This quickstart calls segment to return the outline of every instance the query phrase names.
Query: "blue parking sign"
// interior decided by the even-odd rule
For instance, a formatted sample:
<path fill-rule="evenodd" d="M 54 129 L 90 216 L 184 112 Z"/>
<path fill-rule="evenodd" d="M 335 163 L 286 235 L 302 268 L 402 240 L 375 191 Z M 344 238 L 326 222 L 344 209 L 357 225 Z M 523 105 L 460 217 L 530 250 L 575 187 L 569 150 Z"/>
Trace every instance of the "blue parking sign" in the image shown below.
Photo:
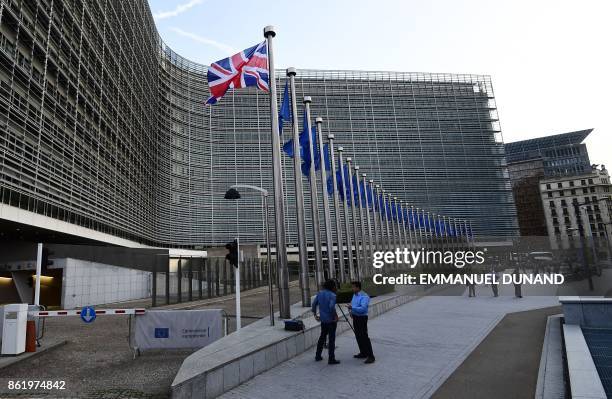
<path fill-rule="evenodd" d="M 89 323 L 93 322 L 96 318 L 96 313 L 95 309 L 91 306 L 86 306 L 84 307 L 83 307 L 80 313 L 81 318 L 85 323 Z"/>

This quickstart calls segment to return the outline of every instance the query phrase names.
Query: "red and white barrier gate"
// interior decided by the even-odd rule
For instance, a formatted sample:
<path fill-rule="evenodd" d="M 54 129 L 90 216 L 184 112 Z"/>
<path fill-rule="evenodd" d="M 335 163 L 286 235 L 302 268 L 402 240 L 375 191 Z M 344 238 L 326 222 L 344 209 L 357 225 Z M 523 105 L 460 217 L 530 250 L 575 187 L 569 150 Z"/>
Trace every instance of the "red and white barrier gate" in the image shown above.
<path fill-rule="evenodd" d="M 95 312 L 96 316 L 101 315 L 140 315 L 145 314 L 146 310 L 143 308 L 133 308 L 131 309 L 96 309 Z M 47 317 L 70 316 L 80 316 L 82 310 L 59 310 L 57 311 L 32 311 L 28 312 L 29 315 L 35 317 Z"/>

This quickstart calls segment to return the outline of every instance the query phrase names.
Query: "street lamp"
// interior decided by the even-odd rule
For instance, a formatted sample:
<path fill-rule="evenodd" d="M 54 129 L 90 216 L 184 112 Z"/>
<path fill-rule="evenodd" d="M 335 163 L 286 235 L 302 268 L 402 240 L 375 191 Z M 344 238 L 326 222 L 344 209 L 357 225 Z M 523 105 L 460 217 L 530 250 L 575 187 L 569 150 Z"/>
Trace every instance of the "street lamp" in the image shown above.
<path fill-rule="evenodd" d="M 584 267 L 586 270 L 590 292 L 594 290 L 591 270 L 586 252 L 586 243 L 584 239 L 585 231 L 582 220 L 580 207 L 586 204 L 582 203 L 579 203 L 577 199 L 572 200 L 572 206 L 573 206 L 577 224 L 577 230 L 579 233 L 579 238 L 581 246 L 580 250 L 582 255 Z M 587 216 L 586 223 L 590 226 L 589 221 Z"/>
<path fill-rule="evenodd" d="M 268 191 L 262 188 L 256 186 L 241 184 L 231 185 L 225 194 L 224 199 L 236 200 L 241 198 L 241 196 L 237 189 L 241 188 L 246 189 L 250 189 L 259 192 L 262 196 L 264 212 L 265 231 L 266 237 L 268 272 L 268 285 L 269 309 L 270 325 L 274 326 L 273 292 L 272 285 L 272 272 L 271 258 L 270 237 L 268 215 Z M 239 302 L 238 296 L 239 294 L 237 290 L 237 307 Z M 279 295 L 283 295 L 283 291 L 279 289 Z M 282 303 L 283 298 L 280 298 Z M 289 298 L 285 298 L 287 301 Z"/>

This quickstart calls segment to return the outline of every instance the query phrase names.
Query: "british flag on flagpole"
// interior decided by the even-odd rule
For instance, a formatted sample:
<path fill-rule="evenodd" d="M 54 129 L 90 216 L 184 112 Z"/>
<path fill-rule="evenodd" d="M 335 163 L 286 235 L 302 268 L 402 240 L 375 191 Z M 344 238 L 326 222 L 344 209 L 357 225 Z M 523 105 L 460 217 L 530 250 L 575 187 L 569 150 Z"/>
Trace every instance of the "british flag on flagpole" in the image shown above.
<path fill-rule="evenodd" d="M 269 92 L 269 77 L 267 45 L 265 41 L 242 51 L 230 57 L 215 62 L 208 68 L 207 77 L 211 95 L 206 102 L 206 104 L 214 104 L 220 100 L 231 87 L 235 89 L 249 87 L 256 87 L 266 92 Z"/>

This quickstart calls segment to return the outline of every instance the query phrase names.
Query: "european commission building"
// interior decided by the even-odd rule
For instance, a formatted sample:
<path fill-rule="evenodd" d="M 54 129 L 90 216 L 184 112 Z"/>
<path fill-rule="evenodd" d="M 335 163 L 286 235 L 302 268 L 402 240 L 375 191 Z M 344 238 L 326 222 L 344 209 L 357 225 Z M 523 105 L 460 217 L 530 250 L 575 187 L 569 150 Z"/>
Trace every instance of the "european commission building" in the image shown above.
<path fill-rule="evenodd" d="M 50 229 L 70 226 L 65 233 L 98 234 L 144 245 L 195 248 L 222 244 L 239 235 L 243 242 L 262 243 L 264 225 L 260 197 L 245 193 L 238 202 L 223 199 L 230 184 L 241 183 L 272 189 L 269 94 L 251 89 L 230 92 L 215 106 L 204 106 L 208 93 L 205 66 L 183 59 L 161 41 L 146 1 L 90 0 L 5 0 L 0 7 L 0 218 L 20 216 L 21 224 L 35 219 L 37 225 Z M 312 115 L 324 117 L 324 133 L 335 133 L 336 141 L 369 178 L 397 197 L 432 212 L 471 221 L 476 236 L 515 237 L 518 228 L 491 82 L 488 76 L 419 73 L 297 70 L 297 97 L 312 96 Z M 295 203 L 292 160 L 283 155 L 287 237 L 289 243 L 297 243 Z M 306 218 L 310 220 L 308 182 L 304 177 Z M 285 71 L 278 71 L 279 93 L 284 85 Z M 282 143 L 291 137 L 291 127 L 286 123 Z M 256 31 L 244 44 L 253 44 L 262 33 Z"/>

